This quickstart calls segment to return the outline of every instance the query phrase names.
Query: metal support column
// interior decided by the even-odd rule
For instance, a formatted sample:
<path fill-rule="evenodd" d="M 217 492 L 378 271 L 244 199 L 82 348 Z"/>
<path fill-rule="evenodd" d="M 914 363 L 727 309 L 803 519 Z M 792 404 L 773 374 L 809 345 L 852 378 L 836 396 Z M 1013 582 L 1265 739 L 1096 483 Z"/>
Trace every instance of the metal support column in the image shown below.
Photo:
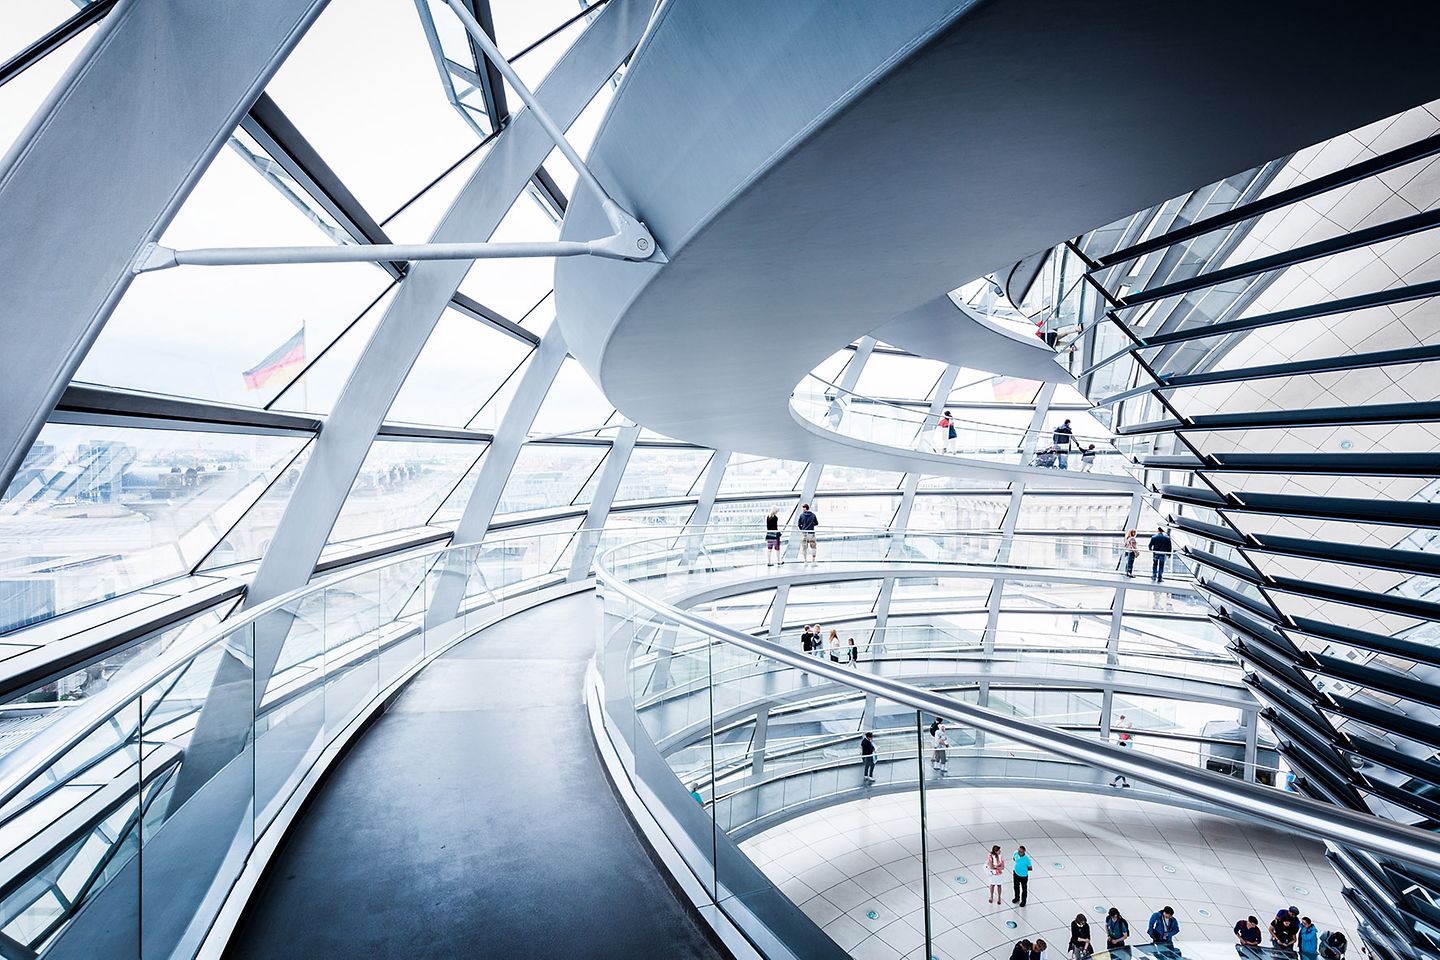
<path fill-rule="evenodd" d="M 730 456 L 730 450 L 715 450 L 707 467 L 698 498 L 688 529 L 698 534 L 702 533 L 708 524 L 719 488 L 723 480 Z M 687 567 L 693 563 L 698 555 L 703 537 L 697 535 L 689 538 L 684 553 L 684 562 Z"/>
<path fill-rule="evenodd" d="M 487 451 L 474 487 L 455 529 L 452 543 L 478 542 L 484 538 L 534 419 L 568 353 L 568 349 L 558 325 L 552 325 L 531 358 Z M 454 617 L 463 598 L 469 572 L 462 563 L 447 563 L 435 584 L 427 609 L 426 623 L 430 625 L 442 623 Z"/>
<path fill-rule="evenodd" d="M 1112 617 L 1107 642 L 1107 664 L 1113 666 L 1117 664 L 1124 616 L 1124 607 L 1127 590 L 1123 585 L 1116 588 L 1112 608 Z M 1141 494 L 1135 493 L 1132 498 L 1125 528 L 1127 532 L 1137 526 L 1143 500 Z M 1123 554 L 1117 563 L 1117 572 L 1123 563 Z"/>
<path fill-rule="evenodd" d="M 1247 782 L 1257 782 L 1259 711 L 1249 710 L 1242 713 L 1242 722 L 1245 732 L 1244 777 Z"/>
<path fill-rule="evenodd" d="M 752 777 L 758 780 L 763 776 L 765 763 L 768 728 L 769 704 L 757 710 L 754 731 L 752 738 L 752 760 L 751 773 Z"/>
<path fill-rule="evenodd" d="M 772 604 L 769 628 L 769 639 L 775 642 L 782 642 L 784 616 L 788 598 L 789 584 L 781 584 L 776 589 Z"/>
<path fill-rule="evenodd" d="M 641 429 L 638 424 L 630 424 L 620 430 L 612 443 L 580 531 L 567 578 L 570 583 L 581 580 L 588 576 L 614 496 L 619 487 Z"/>

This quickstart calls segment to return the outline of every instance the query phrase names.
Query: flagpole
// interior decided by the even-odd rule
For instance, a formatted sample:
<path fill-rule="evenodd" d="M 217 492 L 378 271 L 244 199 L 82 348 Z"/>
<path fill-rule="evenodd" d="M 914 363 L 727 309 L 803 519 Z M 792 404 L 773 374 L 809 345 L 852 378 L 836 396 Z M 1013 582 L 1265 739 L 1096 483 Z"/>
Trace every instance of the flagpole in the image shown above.
<path fill-rule="evenodd" d="M 301 343 L 302 355 L 305 359 L 300 379 L 301 395 L 301 412 L 311 413 L 308 402 L 308 387 L 309 357 L 306 330 L 307 320 L 302 316 L 301 333 Z"/>

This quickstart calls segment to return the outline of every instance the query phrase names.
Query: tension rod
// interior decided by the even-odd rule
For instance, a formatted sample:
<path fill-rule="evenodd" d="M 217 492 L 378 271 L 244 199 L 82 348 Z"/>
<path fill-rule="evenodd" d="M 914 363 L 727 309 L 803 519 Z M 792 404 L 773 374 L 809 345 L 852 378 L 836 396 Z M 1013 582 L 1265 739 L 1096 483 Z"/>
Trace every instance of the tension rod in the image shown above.
<path fill-rule="evenodd" d="M 476 44 L 507 81 L 584 183 L 596 195 L 613 234 L 596 240 L 502 243 L 485 241 L 412 244 L 364 244 L 328 246 L 206 248 L 177 250 L 153 242 L 145 244 L 131 268 L 136 274 L 185 265 L 205 266 L 361 262 L 394 262 L 588 256 L 633 261 L 649 260 L 658 252 L 653 237 L 644 224 L 624 210 L 610 196 L 549 114 L 460 0 L 445 0 Z"/>

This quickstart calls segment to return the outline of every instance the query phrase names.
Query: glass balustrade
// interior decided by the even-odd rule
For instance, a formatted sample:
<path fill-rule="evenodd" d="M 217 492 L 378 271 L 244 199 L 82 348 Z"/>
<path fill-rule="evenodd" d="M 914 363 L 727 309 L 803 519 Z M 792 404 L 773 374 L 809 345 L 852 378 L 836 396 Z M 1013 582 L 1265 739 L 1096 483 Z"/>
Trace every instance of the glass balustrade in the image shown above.
<path fill-rule="evenodd" d="M 738 644 L 702 613 L 720 598 L 758 588 L 759 578 L 795 573 L 810 583 L 838 578 L 988 576 L 1055 582 L 1092 577 L 1117 585 L 1135 585 L 1117 570 L 1119 540 L 1103 538 L 1007 537 L 959 532 L 822 531 L 819 563 L 767 568 L 760 530 L 671 531 L 607 550 L 596 560 L 604 602 L 604 625 L 597 655 L 605 727 L 632 783 L 714 903 L 772 956 L 841 957 L 848 955 L 747 858 L 739 845 L 769 827 L 824 806 L 886 792 L 913 795 L 913 817 L 895 825 L 893 837 L 918 859 L 905 910 L 915 933 L 915 956 L 944 956 L 928 932 L 934 906 L 952 893 L 928 867 L 927 795 L 955 786 L 1000 785 L 1110 792 L 1173 803 L 1167 791 L 1117 780 L 1113 770 L 1068 759 L 1027 741 L 951 722 L 938 755 L 932 714 L 851 685 L 847 677 L 885 676 L 974 705 L 983 679 L 989 708 L 1105 744 L 1131 748 L 1120 753 L 1268 786 L 1283 785 L 1286 773 L 1272 745 L 1254 733 L 1256 707 L 1232 658 L 1217 647 L 1120 630 L 1113 642 L 1063 633 L 964 629 L 942 624 L 847 624 L 837 615 L 838 647 L 822 646 L 814 670 Z M 827 841 L 830 862 L 845 863 L 850 841 L 842 832 Z M 1184 579 L 1173 585 L 1138 584 L 1148 591 L 1194 593 Z M 781 628 L 780 642 L 799 654 L 798 625 Z M 1192 721 L 1197 712 L 1234 721 L 1222 730 Z M 770 637 L 770 625 L 755 624 L 754 636 Z M 861 736 L 868 730 L 874 750 L 867 755 Z"/>
<path fill-rule="evenodd" d="M 811 373 L 793 391 L 790 404 L 797 417 L 817 427 L 852 439 L 921 453 L 953 455 L 960 458 L 1054 469 L 1074 474 L 1128 475 L 1132 462 L 1117 449 L 1110 436 L 1072 435 L 1068 444 L 1058 443 L 1053 428 L 1038 430 L 950 418 L 956 436 L 949 437 L 951 428 L 940 426 L 943 413 L 936 414 L 856 394 Z M 1096 448 L 1092 459 L 1082 455 L 1092 445 Z"/>
<path fill-rule="evenodd" d="M 46 727 L 0 758 L 0 930 L 15 957 L 110 958 L 194 955 L 259 839 L 294 798 L 327 750 L 406 674 L 483 622 L 525 605 L 528 592 L 563 578 L 553 572 L 576 533 L 521 535 L 381 561 L 332 576 L 160 649 L 131 659 L 90 687 L 85 698 L 51 704 L 56 715 Z"/>

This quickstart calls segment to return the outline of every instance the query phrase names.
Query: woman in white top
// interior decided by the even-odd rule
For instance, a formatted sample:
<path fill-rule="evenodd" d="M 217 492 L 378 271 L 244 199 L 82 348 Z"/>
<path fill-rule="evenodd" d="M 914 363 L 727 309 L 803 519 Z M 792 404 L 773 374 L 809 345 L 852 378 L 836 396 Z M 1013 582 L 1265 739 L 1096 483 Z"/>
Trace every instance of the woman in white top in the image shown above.
<path fill-rule="evenodd" d="M 832 628 L 827 639 L 827 648 L 831 662 L 838 663 L 842 662 L 842 653 L 840 641 L 837 630 Z"/>
<path fill-rule="evenodd" d="M 948 770 L 948 748 L 950 744 L 942 721 L 935 726 L 932 737 L 933 741 L 932 766 L 935 770 L 943 774 Z"/>
<path fill-rule="evenodd" d="M 1005 861 L 999 845 L 993 845 L 987 856 L 985 870 L 989 884 L 989 903 L 1001 903 L 1003 895 L 1003 876 L 1005 868 Z"/>

